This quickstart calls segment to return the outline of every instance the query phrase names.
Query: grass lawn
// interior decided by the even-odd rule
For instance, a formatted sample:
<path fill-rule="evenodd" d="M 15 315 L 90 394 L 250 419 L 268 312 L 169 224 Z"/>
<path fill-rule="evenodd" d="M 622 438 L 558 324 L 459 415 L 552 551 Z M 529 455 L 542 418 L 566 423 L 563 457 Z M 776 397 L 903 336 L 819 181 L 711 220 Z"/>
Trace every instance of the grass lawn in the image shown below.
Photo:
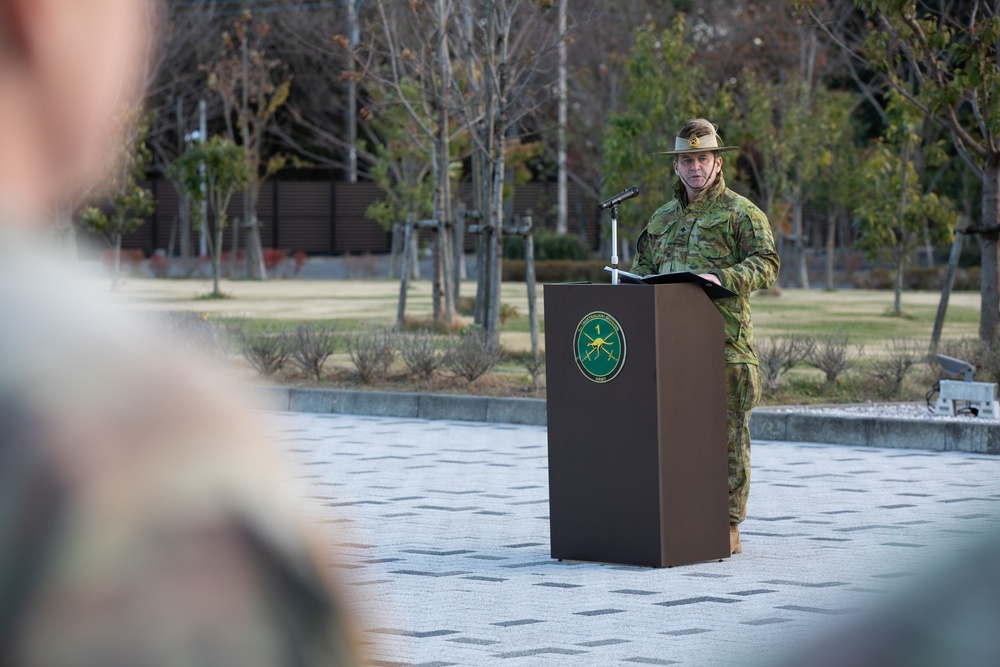
<path fill-rule="evenodd" d="M 213 319 L 239 317 L 290 322 L 336 321 L 345 329 L 362 328 L 370 323 L 390 325 L 395 322 L 399 292 L 398 282 L 391 280 L 320 280 L 222 281 L 221 289 L 230 299 L 204 299 L 211 288 L 210 280 L 163 280 L 130 278 L 119 291 L 117 297 L 133 308 L 145 310 L 182 310 L 206 313 Z M 938 292 L 905 292 L 902 298 L 904 317 L 887 317 L 893 301 L 892 291 L 861 290 L 827 291 L 787 289 L 779 296 L 754 296 L 752 300 L 756 335 L 806 334 L 816 336 L 840 332 L 857 341 L 875 345 L 889 338 L 929 339 L 940 296 Z M 977 292 L 956 292 L 951 297 L 943 334 L 945 338 L 977 336 L 980 300 Z M 527 295 L 524 283 L 503 283 L 502 301 L 516 308 L 520 316 L 509 319 L 503 329 L 503 342 L 514 349 L 529 349 L 529 333 Z M 407 316 L 423 319 L 431 314 L 431 284 L 425 280 L 411 283 L 407 301 Z M 476 284 L 468 282 L 462 284 L 462 295 L 474 296 Z M 539 287 L 539 316 L 544 332 L 543 290 Z"/>
<path fill-rule="evenodd" d="M 204 299 L 211 288 L 210 280 L 161 280 L 128 278 L 115 297 L 131 308 L 146 311 L 193 311 L 207 314 L 210 320 L 220 322 L 235 318 L 274 323 L 335 322 L 342 331 L 361 330 L 372 324 L 390 326 L 395 322 L 400 284 L 393 280 L 321 280 L 223 281 L 221 287 L 228 299 Z M 940 296 L 937 292 L 906 292 L 903 296 L 903 317 L 888 316 L 894 297 L 890 291 L 849 290 L 833 291 L 785 289 L 780 296 L 756 295 L 752 298 L 756 337 L 797 334 L 817 337 L 838 333 L 846 334 L 854 344 L 864 344 L 867 355 L 876 354 L 892 339 L 911 338 L 923 346 L 929 341 Z M 767 403 L 850 402 L 874 398 L 873 389 L 860 373 L 847 377 L 836 387 L 825 387 L 820 372 L 803 365 L 788 373 L 777 396 L 765 397 Z M 545 395 L 531 389 L 522 360 L 507 360 L 497 368 L 492 379 L 483 378 L 470 388 L 453 379 L 422 387 L 408 381 L 402 369 L 388 382 L 396 389 L 486 393 L 505 393 L 506 381 L 518 395 Z M 522 353 L 530 350 L 527 296 L 524 283 L 504 283 L 501 298 L 518 313 L 506 321 L 501 333 L 502 344 L 509 350 Z M 960 291 L 951 297 L 943 339 L 974 338 L 978 333 L 980 294 Z M 418 320 L 429 318 L 431 311 L 431 284 L 425 280 L 413 283 L 408 294 L 407 317 Z M 923 364 L 912 372 L 901 397 L 909 400 L 921 398 L 935 378 L 930 368 Z M 351 383 L 351 361 L 342 351 L 330 359 L 331 381 L 340 386 Z M 310 383 L 289 373 L 276 379 L 286 382 Z M 462 284 L 462 295 L 474 296 L 475 283 Z M 538 309 L 543 332 L 543 291 L 540 287 Z"/>
<path fill-rule="evenodd" d="M 753 296 L 752 303 L 756 335 L 804 334 L 816 337 L 841 332 L 854 341 L 877 345 L 882 341 L 893 338 L 915 338 L 929 341 L 940 298 L 939 292 L 905 292 L 902 297 L 902 317 L 889 316 L 894 299 L 891 291 L 869 290 L 849 290 L 830 292 L 815 290 L 793 290 L 783 290 L 781 297 Z M 955 292 L 951 297 L 943 331 L 943 338 L 978 337 L 980 295 L 976 292 Z"/>

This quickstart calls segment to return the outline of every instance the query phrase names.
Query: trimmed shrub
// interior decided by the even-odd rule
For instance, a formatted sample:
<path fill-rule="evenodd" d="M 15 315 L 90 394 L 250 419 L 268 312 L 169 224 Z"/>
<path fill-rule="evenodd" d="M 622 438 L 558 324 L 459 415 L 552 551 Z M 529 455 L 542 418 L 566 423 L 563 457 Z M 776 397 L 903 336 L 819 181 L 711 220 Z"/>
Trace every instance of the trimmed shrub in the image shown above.
<path fill-rule="evenodd" d="M 457 375 L 466 379 L 470 384 L 493 368 L 502 358 L 503 350 L 498 342 L 494 342 L 486 332 L 478 328 L 470 328 L 464 332 L 452 342 L 447 354 L 444 364 L 446 368 Z"/>
<path fill-rule="evenodd" d="M 229 334 L 239 350 L 249 363 L 262 375 L 269 377 L 285 365 L 289 358 L 291 346 L 289 332 L 275 325 L 252 326 L 244 321 L 234 323 L 227 328 Z"/>
<path fill-rule="evenodd" d="M 815 342 L 815 346 L 807 360 L 812 365 L 825 373 L 827 385 L 834 385 L 839 376 L 855 365 L 863 353 L 863 345 L 860 344 L 852 348 L 848 336 L 841 334 L 819 337 Z"/>
<path fill-rule="evenodd" d="M 395 336 L 391 330 L 380 328 L 372 328 L 367 331 L 351 334 L 345 337 L 347 350 L 361 380 L 366 384 L 386 374 L 394 359 L 395 353 Z"/>
<path fill-rule="evenodd" d="M 536 261 L 565 260 L 589 260 L 593 255 L 592 251 L 578 235 L 561 234 L 542 228 L 533 230 L 534 254 Z M 503 255 L 505 259 L 525 260 L 525 238 L 520 236 L 508 235 L 503 238 Z"/>
<path fill-rule="evenodd" d="M 815 347 L 815 340 L 806 336 L 772 336 L 757 338 L 756 348 L 758 356 L 761 379 L 773 395 L 777 393 L 780 379 L 783 374 L 811 356 Z"/>
<path fill-rule="evenodd" d="M 977 266 L 966 269 L 959 268 L 956 273 L 953 289 L 958 290 L 963 290 L 980 291 L 981 287 L 981 268 Z"/>
<path fill-rule="evenodd" d="M 321 379 L 323 367 L 328 358 L 337 350 L 337 333 L 334 326 L 309 323 L 298 326 L 289 340 L 290 348 L 290 358 L 303 373 L 314 376 L 318 383 Z"/>
<path fill-rule="evenodd" d="M 533 390 L 537 391 L 539 387 L 538 378 L 545 374 L 545 358 L 544 354 L 540 354 L 536 357 L 529 354 L 524 363 L 525 367 L 531 377 Z"/>
<path fill-rule="evenodd" d="M 883 267 L 876 267 L 867 272 L 859 272 L 853 275 L 852 281 L 855 287 L 866 289 L 892 289 L 894 284 L 893 272 Z"/>
<path fill-rule="evenodd" d="M 536 280 L 541 283 L 581 282 L 610 283 L 610 275 L 602 269 L 609 262 L 605 261 L 581 261 L 556 260 L 552 261 L 535 261 Z M 526 280 L 524 260 L 503 260 L 503 280 L 522 282 Z"/>
<path fill-rule="evenodd" d="M 418 378 L 425 381 L 430 379 L 434 372 L 441 368 L 445 360 L 445 352 L 443 344 L 440 338 L 429 331 L 424 330 L 409 334 L 397 335 L 397 346 L 401 357 L 411 372 Z"/>
<path fill-rule="evenodd" d="M 880 389 L 882 394 L 889 397 L 898 396 L 902 386 L 903 380 L 913 366 L 925 358 L 926 350 L 924 346 L 917 343 L 911 339 L 891 339 L 885 353 L 871 358 L 869 375 Z"/>

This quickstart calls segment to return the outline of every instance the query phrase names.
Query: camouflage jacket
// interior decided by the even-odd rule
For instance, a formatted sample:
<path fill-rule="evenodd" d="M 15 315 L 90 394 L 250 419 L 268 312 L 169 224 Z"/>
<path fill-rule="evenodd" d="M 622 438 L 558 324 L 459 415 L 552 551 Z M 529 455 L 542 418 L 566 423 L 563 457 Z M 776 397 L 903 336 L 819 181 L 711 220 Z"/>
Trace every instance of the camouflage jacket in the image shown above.
<path fill-rule="evenodd" d="M 683 183 L 678 182 L 674 189 L 675 198 L 657 210 L 639 237 L 631 272 L 641 275 L 690 271 L 696 273 L 712 273 L 718 277 L 722 285 L 736 293 L 735 297 L 714 301 L 724 319 L 727 363 L 759 363 L 753 346 L 752 323 L 749 298 L 752 291 L 769 287 L 778 275 L 779 261 L 768 220 L 761 210 L 750 201 L 725 187 L 722 174 L 704 195 L 688 204 Z"/>
<path fill-rule="evenodd" d="M 231 383 L 205 376 L 206 362 L 155 336 L 151 329 L 43 259 L 38 247 L 44 238 L 25 239 L 21 223 L 4 221 L 0 215 L 0 386 L 0 665 L 27 667 L 195 666 L 232 667 L 357 667 L 363 658 L 352 639 L 348 606 L 342 593 L 326 581 L 335 571 L 332 555 L 317 549 L 319 535 L 295 511 L 291 483 L 284 478 L 277 448 L 237 403 Z"/>

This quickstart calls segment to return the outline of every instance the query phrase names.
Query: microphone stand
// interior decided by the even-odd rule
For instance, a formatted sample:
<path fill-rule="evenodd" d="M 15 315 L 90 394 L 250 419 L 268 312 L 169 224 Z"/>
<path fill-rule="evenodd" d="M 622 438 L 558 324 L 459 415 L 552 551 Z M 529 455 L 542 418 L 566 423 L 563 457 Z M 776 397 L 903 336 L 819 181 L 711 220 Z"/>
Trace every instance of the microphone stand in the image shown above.
<path fill-rule="evenodd" d="M 618 204 L 611 205 L 611 229 L 612 233 L 611 237 L 612 249 L 611 264 L 612 272 L 612 285 L 620 285 L 618 271 L 617 227 L 618 209 Z"/>

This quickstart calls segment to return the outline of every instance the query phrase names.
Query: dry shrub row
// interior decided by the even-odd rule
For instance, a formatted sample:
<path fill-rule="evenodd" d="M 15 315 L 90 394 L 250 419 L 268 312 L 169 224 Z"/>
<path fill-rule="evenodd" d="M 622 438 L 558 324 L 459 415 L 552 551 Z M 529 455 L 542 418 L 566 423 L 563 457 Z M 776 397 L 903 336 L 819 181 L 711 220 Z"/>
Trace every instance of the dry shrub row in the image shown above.
<path fill-rule="evenodd" d="M 242 321 L 236 321 L 227 325 L 228 336 L 250 365 L 262 375 L 269 377 L 290 363 L 304 373 L 320 381 L 324 364 L 339 346 L 340 335 L 333 325 L 302 324 L 293 329 L 274 324 L 261 326 Z"/>
<path fill-rule="evenodd" d="M 235 321 L 227 327 L 229 336 L 236 348 L 253 368 L 268 378 L 291 363 L 303 373 L 321 381 L 325 363 L 342 345 L 348 354 L 361 382 L 368 384 L 386 376 L 397 357 L 401 359 L 411 374 L 421 381 L 428 381 L 435 373 L 445 370 L 471 383 L 494 368 L 503 359 L 504 349 L 480 329 L 470 328 L 458 335 L 444 336 L 425 330 L 401 333 L 385 328 L 371 327 L 364 331 L 342 334 L 331 325 L 303 324 L 293 329 L 283 328 L 277 325 L 253 325 L 245 321 Z"/>
<path fill-rule="evenodd" d="M 891 339 L 880 353 L 865 356 L 863 344 L 852 344 L 848 336 L 840 334 L 817 337 L 788 335 L 782 336 L 758 337 L 757 348 L 762 380 L 773 396 L 777 393 L 781 377 L 803 362 L 822 371 L 829 386 L 833 386 L 848 372 L 854 370 L 862 371 L 864 376 L 882 397 L 895 397 L 899 395 L 905 378 L 916 365 L 928 362 L 927 345 L 914 339 Z M 973 362 L 980 366 L 983 359 L 990 359 L 991 349 L 985 348 Z M 1000 371 L 1000 354 L 992 354 L 997 358 L 997 366 Z"/>
<path fill-rule="evenodd" d="M 445 370 L 472 383 L 495 367 L 503 357 L 503 348 L 479 328 L 468 328 L 458 335 L 441 336 L 428 331 L 420 331 L 409 333 L 396 333 L 387 329 L 374 329 L 348 336 L 348 349 L 361 381 L 368 383 L 386 375 L 397 352 L 411 374 L 423 381 L 429 380 L 435 373 Z"/>

